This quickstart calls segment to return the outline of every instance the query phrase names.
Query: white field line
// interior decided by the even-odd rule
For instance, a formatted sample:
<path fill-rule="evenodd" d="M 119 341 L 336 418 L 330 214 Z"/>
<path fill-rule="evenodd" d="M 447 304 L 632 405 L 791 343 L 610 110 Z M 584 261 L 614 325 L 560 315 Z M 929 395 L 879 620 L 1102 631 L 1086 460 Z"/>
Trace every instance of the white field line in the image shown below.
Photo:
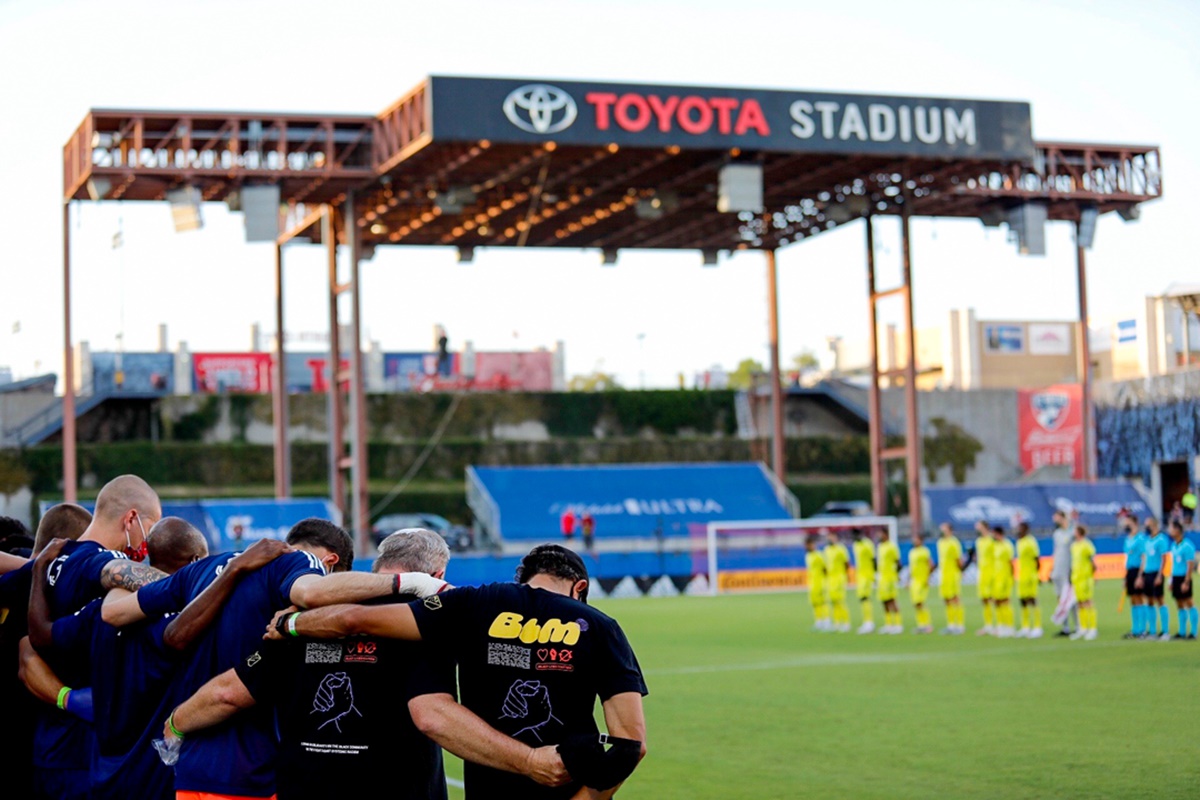
<path fill-rule="evenodd" d="M 933 653 L 906 653 L 838 654 L 832 653 L 814 654 L 789 658 L 747 663 L 699 665 L 643 670 L 647 676 L 702 674 L 732 672 L 781 670 L 800 668 L 884 664 L 926 661 L 960 657 L 1005 655 L 1019 653 L 1040 653 L 1049 649 L 1058 650 L 1074 647 L 1085 649 L 1122 646 L 1124 642 L 1112 641 L 1096 643 L 1069 643 L 1055 644 L 1048 647 L 975 650 L 963 652 L 944 651 Z"/>

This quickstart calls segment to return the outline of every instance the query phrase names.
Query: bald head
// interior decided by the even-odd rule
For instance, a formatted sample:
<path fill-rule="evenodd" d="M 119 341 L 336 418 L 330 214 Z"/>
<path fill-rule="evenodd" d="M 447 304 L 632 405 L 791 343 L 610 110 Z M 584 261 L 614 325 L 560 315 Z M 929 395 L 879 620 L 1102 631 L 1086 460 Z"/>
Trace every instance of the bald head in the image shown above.
<path fill-rule="evenodd" d="M 201 532 L 185 520 L 177 517 L 165 517 L 155 524 L 147 534 L 148 555 L 151 566 L 172 574 L 187 565 L 208 555 L 207 541 Z"/>
<path fill-rule="evenodd" d="M 108 482 L 98 494 L 95 509 L 95 517 L 98 522 L 108 525 L 118 522 L 131 510 L 136 511 L 141 518 L 157 521 L 161 516 L 161 505 L 157 494 L 143 479 L 134 475 L 122 475 Z"/>
<path fill-rule="evenodd" d="M 92 521 L 93 515 L 86 509 L 73 503 L 60 503 L 48 509 L 39 522 L 35 537 L 34 554 L 40 553 L 53 538 L 76 540 L 80 538 Z"/>

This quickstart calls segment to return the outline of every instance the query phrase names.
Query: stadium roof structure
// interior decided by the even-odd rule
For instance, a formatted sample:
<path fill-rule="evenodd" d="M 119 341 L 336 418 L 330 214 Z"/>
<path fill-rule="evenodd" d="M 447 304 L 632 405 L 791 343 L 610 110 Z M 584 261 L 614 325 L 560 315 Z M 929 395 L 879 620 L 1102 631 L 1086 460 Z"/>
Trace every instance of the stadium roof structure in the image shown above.
<path fill-rule="evenodd" d="M 911 333 L 907 220 L 912 216 L 969 217 L 991 225 L 1008 224 L 1023 250 L 1039 253 L 1044 221 L 1075 222 L 1081 244 L 1089 246 L 1097 215 L 1111 211 L 1135 219 L 1139 204 L 1162 196 L 1159 148 L 1149 145 L 1036 143 L 1028 103 L 748 89 L 431 76 L 376 116 L 239 112 L 92 110 L 64 146 L 64 200 L 167 201 L 185 213 L 201 201 L 226 201 L 251 213 L 248 195 L 265 187 L 277 223 L 278 329 L 282 331 L 282 245 L 298 236 L 330 247 L 331 316 L 337 320 L 337 293 L 352 292 L 351 325 L 357 331 L 357 264 L 362 255 L 387 244 L 455 246 L 466 260 L 480 247 L 600 248 L 610 264 L 622 248 L 701 250 L 710 264 L 720 251 L 763 250 L 767 255 L 773 372 L 778 370 L 774 250 L 858 219 L 892 214 L 902 219 L 904 284 L 881 292 L 875 285 L 871 224 L 866 225 L 872 328 L 878 300 L 897 294 L 904 299 Z M 914 380 L 903 370 L 874 375 L 873 419 L 880 379 L 903 380 L 909 392 L 909 442 L 903 452 L 883 447 L 883 435 L 873 426 L 876 503 L 882 505 L 882 461 L 904 456 L 919 500 L 919 470 Z M 357 469 L 355 498 L 365 498 L 365 451 L 362 426 L 355 425 L 351 459 L 330 451 L 336 463 Z M 64 480 L 69 497 L 75 485 L 73 413 L 64 407 Z M 277 434 L 277 494 L 288 494 L 286 438 Z M 361 416 L 361 365 L 357 357 L 350 371 L 352 421 Z M 339 280 L 335 244 L 352 247 L 349 281 Z M 782 436 L 775 435 L 774 468 L 782 472 Z M 286 406 L 277 395 L 276 424 L 286 426 Z M 782 431 L 782 402 L 775 393 L 775 429 Z M 335 484 L 334 500 L 343 508 L 341 484 Z"/>

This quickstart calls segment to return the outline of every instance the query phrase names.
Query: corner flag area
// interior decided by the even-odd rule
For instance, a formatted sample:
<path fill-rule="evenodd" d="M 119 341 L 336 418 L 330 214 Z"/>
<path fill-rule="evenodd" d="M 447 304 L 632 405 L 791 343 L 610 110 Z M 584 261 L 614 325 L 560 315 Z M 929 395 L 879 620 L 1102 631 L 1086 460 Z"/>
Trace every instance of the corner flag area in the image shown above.
<path fill-rule="evenodd" d="M 813 621 L 807 598 L 797 593 L 605 600 L 599 604 L 606 613 L 617 615 L 639 656 L 650 690 L 645 709 L 654 722 L 649 743 L 650 756 L 620 794 L 622 798 L 687 799 L 986 797 L 1195 797 L 1196 766 L 1183 766 L 1200 731 L 1193 702 L 1199 643 L 1122 641 L 1129 624 L 1128 604 L 1119 616 L 1120 584 L 1107 581 L 1096 585 L 1101 637 L 1096 641 L 998 639 L 971 635 L 983 623 L 977 600 L 967 597 L 967 635 L 842 635 L 811 632 Z M 1042 585 L 1042 609 L 1053 608 L 1053 588 Z M 903 604 L 906 630 L 912 631 L 911 607 Z M 461 778 L 461 765 L 447 763 L 448 774 Z M 933 604 L 935 623 L 945 617 L 937 602 Z"/>

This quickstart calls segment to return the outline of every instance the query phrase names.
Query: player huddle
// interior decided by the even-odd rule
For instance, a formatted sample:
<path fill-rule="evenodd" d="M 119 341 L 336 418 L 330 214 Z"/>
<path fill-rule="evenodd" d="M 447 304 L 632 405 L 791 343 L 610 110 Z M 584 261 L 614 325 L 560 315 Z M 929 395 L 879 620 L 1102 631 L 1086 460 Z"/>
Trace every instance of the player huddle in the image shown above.
<path fill-rule="evenodd" d="M 977 592 L 982 606 L 984 623 L 976 634 L 1008 638 L 1041 638 L 1044 634 L 1042 613 L 1038 603 L 1041 563 L 1039 544 L 1026 523 L 1016 525 L 1016 540 L 1009 539 L 1003 528 L 979 521 L 974 542 L 966 551 L 949 523 L 941 524 L 935 546 L 936 560 L 922 533 L 914 533 L 907 557 L 909 598 L 914 610 L 917 634 L 934 632 L 929 596 L 935 574 L 945 613 L 944 634 L 959 635 L 965 633 L 965 618 L 961 598 L 963 573 L 971 563 L 977 564 Z M 815 630 L 823 632 L 850 632 L 851 620 L 845 597 L 852 567 L 862 620 L 857 633 L 899 634 L 904 632 L 899 605 L 902 563 L 900 547 L 888 537 L 863 529 L 854 529 L 853 562 L 837 531 L 831 531 L 823 549 L 815 535 L 806 540 L 806 563 L 810 599 L 815 617 Z M 1061 552 L 1056 545 L 1054 574 L 1066 576 L 1059 589 L 1062 607 L 1077 609 L 1078 625 L 1071 638 L 1090 640 L 1098 636 L 1094 595 L 1096 550 L 1083 524 L 1066 530 L 1066 517 L 1056 513 L 1056 544 L 1066 535 Z M 875 627 L 873 593 L 877 595 L 884 612 L 883 626 Z M 1194 548 L 1179 567 L 1187 577 L 1195 558 Z M 1190 592 L 1190 577 L 1179 579 Z M 1019 628 L 1013 593 L 1020 608 Z"/>
<path fill-rule="evenodd" d="M 0 553 L 0 639 L 11 662 L 1 688 L 7 746 L 0 753 L 7 797 L 61 800 L 227 800 L 364 796 L 445 800 L 442 747 L 464 758 L 466 797 L 608 798 L 645 755 L 644 679 L 618 623 L 587 604 L 589 578 L 581 556 L 559 545 L 539 545 L 523 558 L 514 582 L 455 588 L 442 580 L 450 554 L 443 538 L 422 528 L 398 531 L 382 541 L 372 572 L 352 572 L 353 548 L 347 532 L 328 520 L 303 519 L 283 541 L 262 540 L 240 553 L 209 554 L 205 537 L 185 520 L 162 516 L 157 494 L 137 476 L 121 476 L 101 489 L 94 514 L 65 503 L 44 514 L 29 560 Z M 598 699 L 608 734 L 599 734 L 594 711 Z"/>

